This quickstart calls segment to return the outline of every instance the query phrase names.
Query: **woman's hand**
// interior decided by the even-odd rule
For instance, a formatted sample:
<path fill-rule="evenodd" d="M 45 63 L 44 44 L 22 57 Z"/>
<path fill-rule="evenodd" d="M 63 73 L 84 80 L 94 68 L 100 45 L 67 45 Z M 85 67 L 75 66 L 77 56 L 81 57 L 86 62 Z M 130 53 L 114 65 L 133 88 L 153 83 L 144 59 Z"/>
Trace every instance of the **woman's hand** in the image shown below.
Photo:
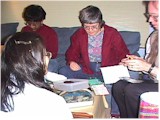
<path fill-rule="evenodd" d="M 76 71 L 80 70 L 81 68 L 76 62 L 72 61 L 71 60 L 70 65 L 71 70 Z"/>
<path fill-rule="evenodd" d="M 121 64 L 128 67 L 128 69 L 135 71 L 143 71 L 147 72 L 151 66 L 151 64 L 147 62 L 143 59 L 140 57 L 133 55 L 127 55 L 126 58 L 122 59 L 120 63 Z"/>

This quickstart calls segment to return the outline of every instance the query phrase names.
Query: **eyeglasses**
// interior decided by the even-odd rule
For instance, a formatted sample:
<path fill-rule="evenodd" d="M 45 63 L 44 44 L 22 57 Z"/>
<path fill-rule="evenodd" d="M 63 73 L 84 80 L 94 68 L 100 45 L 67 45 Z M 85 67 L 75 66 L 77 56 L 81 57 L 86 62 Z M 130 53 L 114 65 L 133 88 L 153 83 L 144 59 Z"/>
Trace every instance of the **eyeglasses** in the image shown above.
<path fill-rule="evenodd" d="M 144 13 L 145 16 L 148 20 L 151 16 L 152 17 L 154 21 L 158 21 L 158 17 L 160 16 L 154 14 Z"/>
<path fill-rule="evenodd" d="M 89 29 L 94 30 L 100 29 L 99 28 L 99 24 L 97 25 L 89 26 L 85 25 L 83 26 L 85 30 L 91 30 Z"/>
<path fill-rule="evenodd" d="M 50 52 L 46 52 L 46 56 L 50 59 L 52 58 L 52 53 Z"/>

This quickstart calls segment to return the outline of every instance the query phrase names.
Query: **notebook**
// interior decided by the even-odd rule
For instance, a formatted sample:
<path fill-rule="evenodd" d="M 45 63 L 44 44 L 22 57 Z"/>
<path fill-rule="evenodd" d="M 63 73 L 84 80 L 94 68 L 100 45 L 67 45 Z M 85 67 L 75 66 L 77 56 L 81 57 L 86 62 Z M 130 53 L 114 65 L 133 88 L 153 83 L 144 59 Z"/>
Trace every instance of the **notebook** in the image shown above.
<path fill-rule="evenodd" d="M 122 65 L 116 65 L 114 66 L 102 67 L 100 68 L 101 70 L 105 85 L 106 84 L 111 84 L 116 82 L 122 78 L 127 77 L 125 78 L 130 78 L 129 72 L 127 68 L 128 67 L 126 67 Z"/>

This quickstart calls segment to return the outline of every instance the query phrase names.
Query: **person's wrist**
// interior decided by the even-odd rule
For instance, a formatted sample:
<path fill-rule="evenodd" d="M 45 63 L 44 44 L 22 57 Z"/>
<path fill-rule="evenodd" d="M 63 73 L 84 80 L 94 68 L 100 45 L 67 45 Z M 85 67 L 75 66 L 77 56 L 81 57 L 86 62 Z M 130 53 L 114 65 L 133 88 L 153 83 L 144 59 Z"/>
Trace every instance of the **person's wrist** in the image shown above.
<path fill-rule="evenodd" d="M 69 65 L 73 62 L 71 61 L 69 61 L 68 64 Z"/>
<path fill-rule="evenodd" d="M 148 72 L 147 70 L 148 74 L 150 74 L 155 66 L 155 64 L 152 64 L 148 70 Z"/>

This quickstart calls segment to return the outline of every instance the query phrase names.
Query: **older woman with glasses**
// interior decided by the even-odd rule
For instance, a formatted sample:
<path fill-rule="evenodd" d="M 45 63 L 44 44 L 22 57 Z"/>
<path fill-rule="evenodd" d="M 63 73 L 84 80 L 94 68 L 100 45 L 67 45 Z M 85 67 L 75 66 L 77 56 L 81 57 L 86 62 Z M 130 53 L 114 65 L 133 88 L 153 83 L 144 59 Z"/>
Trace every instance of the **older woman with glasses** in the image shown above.
<path fill-rule="evenodd" d="M 88 79 L 92 78 L 96 78 L 102 81 L 103 81 L 102 75 L 100 71 L 100 67 L 104 67 L 108 66 L 117 65 L 129 52 L 126 45 L 125 44 L 122 37 L 118 31 L 114 28 L 107 25 L 105 23 L 103 19 L 102 14 L 99 8 L 95 6 L 89 5 L 81 10 L 79 13 L 79 19 L 82 25 L 83 26 L 79 29 L 72 35 L 71 40 L 71 44 L 66 53 L 66 55 L 67 65 L 59 70 L 59 73 L 62 74 L 68 78 Z"/>
<path fill-rule="evenodd" d="M 72 35 L 71 40 L 71 44 L 66 53 L 67 66 L 64 67 L 59 70 L 59 73 L 64 75 L 68 78 L 85 78 L 87 79 L 95 77 L 101 79 L 102 81 L 102 76 L 99 68 L 102 67 L 106 66 L 117 65 L 121 60 L 123 58 L 128 54 L 129 54 L 129 51 L 126 46 L 120 34 L 116 29 L 105 24 L 104 20 L 103 20 L 101 11 L 96 7 L 91 5 L 86 7 L 79 12 L 79 19 L 82 25 L 83 26 L 79 29 Z"/>

